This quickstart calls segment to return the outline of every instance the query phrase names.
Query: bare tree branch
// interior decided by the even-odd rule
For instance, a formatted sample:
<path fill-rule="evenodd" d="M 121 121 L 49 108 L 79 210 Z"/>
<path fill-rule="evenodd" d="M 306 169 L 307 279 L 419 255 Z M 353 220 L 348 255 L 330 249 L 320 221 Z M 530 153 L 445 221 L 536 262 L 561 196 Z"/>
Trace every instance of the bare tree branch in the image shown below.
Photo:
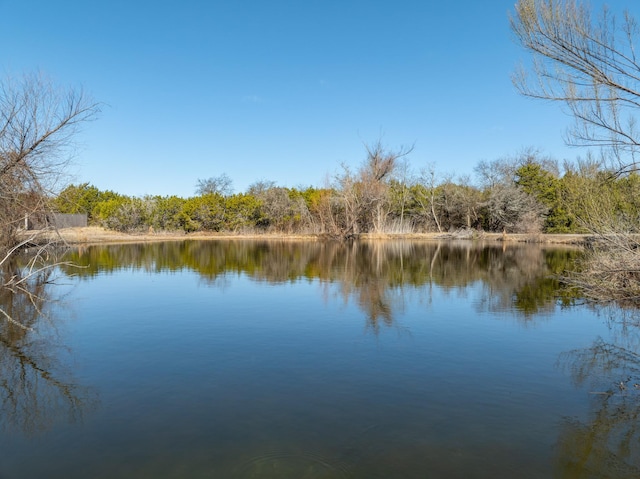
<path fill-rule="evenodd" d="M 25 234 L 26 223 L 35 218 L 44 224 L 49 210 L 49 198 L 65 173 L 73 153 L 74 138 L 82 124 L 95 118 L 101 107 L 80 89 L 62 89 L 40 74 L 30 74 L 19 78 L 7 78 L 0 81 L 0 268 L 6 268 L 18 251 L 27 246 L 38 242 L 38 233 Z M 45 257 L 52 243 L 49 238 L 37 251 L 34 258 L 19 275 L 13 274 L 0 287 L 18 287 L 47 267 L 36 260 Z M 0 311 L 4 317 L 9 315 L 6 311 Z"/>
<path fill-rule="evenodd" d="M 562 102 L 576 121 L 568 133 L 567 142 L 572 145 L 609 148 L 618 161 L 618 167 L 621 172 L 636 168 L 635 156 L 640 146 L 640 135 L 635 126 L 636 109 L 640 106 L 640 65 L 636 58 L 636 45 L 639 31 L 636 21 L 629 12 L 625 12 L 622 23 L 618 24 L 613 13 L 605 6 L 596 20 L 587 5 L 576 0 L 519 0 L 515 7 L 515 14 L 510 19 L 513 32 L 524 48 L 532 54 L 531 75 L 523 66 L 511 77 L 517 89 L 524 95 L 533 98 Z"/>

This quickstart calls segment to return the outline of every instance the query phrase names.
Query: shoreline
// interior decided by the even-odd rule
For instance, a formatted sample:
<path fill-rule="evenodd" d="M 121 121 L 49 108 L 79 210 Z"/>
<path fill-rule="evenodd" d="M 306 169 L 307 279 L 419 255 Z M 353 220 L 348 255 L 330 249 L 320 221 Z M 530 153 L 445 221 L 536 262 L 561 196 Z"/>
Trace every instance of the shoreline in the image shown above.
<path fill-rule="evenodd" d="M 45 237 L 49 240 L 60 239 L 70 245 L 82 245 L 124 243 L 136 243 L 195 240 L 241 240 L 318 241 L 331 240 L 329 236 L 317 234 L 242 234 L 207 232 L 188 233 L 178 232 L 167 232 L 123 233 L 105 229 L 101 227 L 78 227 L 74 228 L 65 228 L 46 233 Z M 371 233 L 359 235 L 357 239 L 365 241 L 409 240 L 424 241 L 448 241 L 452 240 L 469 241 L 487 241 L 521 243 L 562 245 L 569 246 L 584 246 L 592 236 L 587 234 L 511 234 L 476 232 L 437 233 L 391 233 L 387 234 Z"/>

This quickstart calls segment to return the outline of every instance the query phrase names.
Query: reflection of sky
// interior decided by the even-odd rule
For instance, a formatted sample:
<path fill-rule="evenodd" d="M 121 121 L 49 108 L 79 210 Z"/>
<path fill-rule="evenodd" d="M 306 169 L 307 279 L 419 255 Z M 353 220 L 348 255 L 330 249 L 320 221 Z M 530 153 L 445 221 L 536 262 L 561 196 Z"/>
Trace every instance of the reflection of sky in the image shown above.
<path fill-rule="evenodd" d="M 151 274 L 140 271 L 120 271 L 79 282 L 69 293 L 68 302 L 75 318 L 70 329 L 70 345 L 77 363 L 77 381 L 98 389 L 102 407 L 83 424 L 61 430 L 52 436 L 76 449 L 68 452 L 57 446 L 25 444 L 23 449 L 0 438 L 0 445 L 12 454 L 8 471 L 23 469 L 21 477 L 35 477 L 44 471 L 36 464 L 49 464 L 60 472 L 71 456 L 79 458 L 75 467 L 88 471 L 101 467 L 115 478 L 130 464 L 143 468 L 162 461 L 188 460 L 191 465 L 208 464 L 203 451 L 219 450 L 216 463 L 233 460 L 237 451 L 277 444 L 322 447 L 324 456 L 341 455 L 340 444 L 349 433 L 370 428 L 386 448 L 439 444 L 473 458 L 490 442 L 502 464 L 488 464 L 499 474 L 530 457 L 530 467 L 545 475 L 560 417 L 587 415 L 586 390 L 576 390 L 555 363 L 563 351 L 589 346 L 596 336 L 609 336 L 603 321 L 585 309 L 557 310 L 555 316 L 523 323 L 507 313 L 478 312 L 474 299 L 483 290 L 479 283 L 462 290 L 405 288 L 402 304 L 391 325 L 381 327 L 375 335 L 367 324 L 368 318 L 351 296 L 346 302 L 337 285 L 304 280 L 276 285 L 252 280 L 244 275 L 228 274 L 221 283 L 208 284 L 193 272 Z M 363 437 L 357 437 L 349 447 L 378 450 Z M 37 460 L 29 467 L 17 465 L 27 455 Z"/>
<path fill-rule="evenodd" d="M 80 319 L 75 332 L 78 344 L 104 344 L 105 354 L 117 346 L 126 349 L 136 347 L 170 347 L 176 340 L 201 342 L 206 339 L 224 346 L 232 340 L 247 341 L 247 334 L 267 343 L 294 337 L 296 342 L 331 339 L 336 341 L 351 336 L 359 342 L 366 331 L 364 314 L 352 298 L 346 301 L 340 294 L 326 294 L 318 282 L 301 281 L 276 285 L 257 282 L 243 275 L 226 275 L 223 287 L 209 286 L 192 273 L 156 274 L 125 271 L 82 283 L 71 293 L 77 300 L 71 301 Z M 607 330 L 598 318 L 590 319 L 591 313 L 579 308 L 558 311 L 554 321 L 546 317 L 523 324 L 507 313 L 478 312 L 474 305 L 474 295 L 482 293 L 479 285 L 469 287 L 464 297 L 433 286 L 428 304 L 417 289 L 405 294 L 404 309 L 396 313 L 394 326 L 382 329 L 384 336 L 375 340 L 378 345 L 406 345 L 421 337 L 452 360 L 462 351 L 490 360 L 495 355 L 501 362 L 507 354 L 512 362 L 526 362 L 553 352 L 566 350 L 566 345 L 587 346 L 597 334 L 607 336 Z M 99 346 L 91 346 L 92 355 L 101 350 Z"/>
<path fill-rule="evenodd" d="M 90 345 L 90 354 L 98 364 L 119 364 L 123 371 L 140 362 L 159 366 L 144 373 L 163 375 L 171 371 L 177 376 L 185 365 L 211 348 L 229 371 L 236 367 L 256 365 L 250 359 L 258 356 L 298 364 L 305 358 L 313 363 L 314 358 L 325 367 L 335 361 L 336 349 L 342 358 L 380 348 L 391 355 L 379 366 L 384 370 L 412 370 L 409 357 L 431 364 L 431 375 L 436 373 L 443 379 L 450 375 L 476 382 L 481 371 L 482 382 L 487 382 L 487 369 L 496 372 L 488 375 L 497 387 L 504 388 L 518 370 L 531 381 L 543 383 L 558 374 L 553 367 L 558 355 L 570 344 L 574 347 L 587 346 L 597 334 L 606 335 L 606 330 L 598 319 L 589 319 L 590 314 L 578 309 L 559 312 L 556 320 L 542 319 L 526 326 L 505 314 L 478 313 L 473 306 L 474 287 L 462 298 L 434 287 L 430 303 L 407 301 L 403 312 L 396 315 L 394 325 L 380 329 L 381 335 L 376 337 L 367 330 L 365 316 L 353 299 L 347 302 L 339 295 L 326 295 L 318 283 L 300 282 L 277 285 L 256 282 L 242 275 L 227 277 L 223 288 L 203 284 L 195 273 L 155 274 L 123 272 L 82 284 L 75 293 L 81 299 L 76 303 L 79 318 L 76 333 L 76 345 Z M 498 371 L 505 371 L 510 380 L 504 383 Z"/>

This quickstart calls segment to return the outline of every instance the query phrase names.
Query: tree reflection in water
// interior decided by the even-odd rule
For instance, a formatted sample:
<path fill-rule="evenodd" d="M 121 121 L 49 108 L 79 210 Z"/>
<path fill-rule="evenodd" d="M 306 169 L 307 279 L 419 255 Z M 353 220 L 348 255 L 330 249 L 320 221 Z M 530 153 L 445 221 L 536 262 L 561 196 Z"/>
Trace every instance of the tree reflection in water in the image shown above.
<path fill-rule="evenodd" d="M 598 338 L 590 347 L 565 353 L 560 358 L 559 365 L 568 370 L 573 381 L 578 386 L 588 386 L 591 399 L 589 420 L 585 423 L 572 418 L 565 419 L 558 443 L 556 467 L 558 477 L 575 479 L 590 478 L 607 478 L 613 476 L 623 478 L 640 478 L 640 355 L 640 329 L 638 325 L 638 313 L 612 308 L 609 324 L 614 331 L 611 343 Z"/>
<path fill-rule="evenodd" d="M 214 241 L 190 241 L 129 245 L 109 245 L 84 248 L 73 252 L 70 261 L 84 268 L 68 270 L 70 274 L 86 277 L 127 268 L 141 269 L 149 272 L 188 270 L 198 273 L 205 282 L 218 284 L 226 274 L 243 274 L 257 281 L 276 283 L 304 280 L 319 280 L 328 295 L 335 286 L 344 300 L 354 300 L 367 317 L 368 325 L 376 332 L 381 325 L 390 326 L 403 309 L 405 295 L 408 290 L 418 290 L 428 302 L 434 286 L 447 293 L 465 291 L 468 286 L 476 284 L 482 285 L 477 307 L 481 310 L 495 311 L 516 309 L 524 319 L 555 307 L 557 300 L 572 302 L 569 292 L 562 292 L 557 278 L 580 252 L 574 250 L 546 248 L 539 245 L 503 244 L 462 241 L 457 242 L 376 241 L 343 243 L 333 242 L 302 242 L 288 241 L 218 240 Z"/>
<path fill-rule="evenodd" d="M 89 389 L 78 385 L 63 362 L 63 358 L 70 351 L 60 342 L 60 319 L 52 316 L 54 300 L 52 296 L 52 269 L 46 269 L 31 277 L 22 291 L 0 288 L 0 304 L 9 315 L 25 327 L 0 319 L 0 428 L 12 432 L 20 432 L 28 436 L 47 430 L 56 422 L 66 419 L 73 421 L 81 419 L 83 412 L 95 402 L 95 397 Z M 13 267 L 0 272 L 2 281 L 17 268 Z"/>

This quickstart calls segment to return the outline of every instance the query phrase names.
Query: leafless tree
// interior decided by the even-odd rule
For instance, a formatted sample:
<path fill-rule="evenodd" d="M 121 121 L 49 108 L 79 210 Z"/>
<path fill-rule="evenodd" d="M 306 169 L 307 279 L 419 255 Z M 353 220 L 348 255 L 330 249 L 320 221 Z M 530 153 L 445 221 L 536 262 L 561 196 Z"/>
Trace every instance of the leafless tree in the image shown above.
<path fill-rule="evenodd" d="M 624 12 L 622 22 L 617 22 L 615 16 L 606 5 L 595 19 L 587 3 L 576 0 L 519 0 L 515 7 L 515 13 L 511 18 L 511 27 L 517 39 L 532 56 L 531 69 L 521 67 L 513 76 L 514 84 L 522 94 L 529 97 L 560 102 L 566 107 L 575 120 L 574 126 L 568 131 L 567 142 L 573 145 L 605 147 L 618 162 L 619 174 L 637 169 L 637 157 L 640 138 L 636 125 L 635 116 L 640 103 L 640 63 L 636 56 L 636 45 L 639 32 L 637 22 L 628 11 Z"/>
<path fill-rule="evenodd" d="M 543 225 L 543 216 L 547 213 L 547 209 L 537 201 L 535 197 L 524 192 L 513 183 L 509 184 L 500 183 L 491 190 L 486 206 L 490 217 L 490 229 L 499 231 L 500 230 L 516 233 L 540 233 Z"/>
<path fill-rule="evenodd" d="M 271 180 L 263 179 L 256 181 L 249 186 L 246 193 L 257 197 L 264 193 L 268 190 L 272 188 L 276 187 L 276 182 Z"/>
<path fill-rule="evenodd" d="M 387 218 L 389 182 L 399 160 L 409 155 L 413 147 L 401 148 L 397 151 L 389 150 L 379 141 L 372 145 L 364 145 L 368 155 L 356 173 L 344 165 L 343 172 L 336 177 L 335 189 L 336 193 L 335 198 L 336 202 L 335 209 L 340 215 L 342 219 L 336 223 L 341 224 L 341 236 L 346 237 L 370 231 L 381 231 Z"/>
<path fill-rule="evenodd" d="M 0 268 L 6 267 L 20 247 L 34 241 L 34 235 L 18 235 L 27 218 L 39 215 L 44 216 L 48 209 L 47 200 L 60 184 L 73 153 L 74 137 L 81 125 L 95 117 L 99 111 L 100 105 L 87 96 L 82 90 L 58 88 L 41 74 L 31 74 L 18 78 L 8 78 L 0 81 Z M 20 275 L 10 275 L 8 281 L 0 282 L 0 288 L 15 284 Z"/>
<path fill-rule="evenodd" d="M 198 179 L 196 187 L 196 195 L 217 194 L 224 196 L 230 196 L 233 192 L 233 181 L 226 173 L 222 173 L 221 175 L 208 178 L 209 179 Z"/>
<path fill-rule="evenodd" d="M 484 189 L 489 190 L 504 182 L 510 182 L 514 180 L 516 167 L 511 159 L 502 158 L 491 161 L 481 160 L 474 169 L 475 174 L 478 179 L 480 184 Z"/>
<path fill-rule="evenodd" d="M 436 200 L 437 176 L 435 164 L 431 163 L 426 167 L 421 170 L 420 178 L 420 182 L 423 187 L 418 190 L 416 195 L 416 199 L 425 216 L 431 215 L 437 228 L 438 232 L 442 233 L 442 229 L 437 210 Z"/>
<path fill-rule="evenodd" d="M 436 196 L 432 205 L 435 205 L 440 227 L 445 230 L 468 229 L 478 226 L 479 217 L 478 210 L 481 205 L 480 192 L 474 187 L 470 185 L 470 181 L 468 177 L 461 177 L 454 181 L 453 175 L 448 174 L 444 176 L 442 183 L 438 187 Z"/>
<path fill-rule="evenodd" d="M 399 210 L 399 218 L 394 229 L 398 232 L 402 233 L 411 232 L 412 228 L 410 221 L 406 222 L 405 218 L 407 213 L 407 207 L 411 199 L 411 186 L 416 182 L 415 175 L 410 166 L 408 158 L 404 157 L 398 162 L 394 176 L 395 182 L 395 201 L 400 204 L 395 205 Z"/>

